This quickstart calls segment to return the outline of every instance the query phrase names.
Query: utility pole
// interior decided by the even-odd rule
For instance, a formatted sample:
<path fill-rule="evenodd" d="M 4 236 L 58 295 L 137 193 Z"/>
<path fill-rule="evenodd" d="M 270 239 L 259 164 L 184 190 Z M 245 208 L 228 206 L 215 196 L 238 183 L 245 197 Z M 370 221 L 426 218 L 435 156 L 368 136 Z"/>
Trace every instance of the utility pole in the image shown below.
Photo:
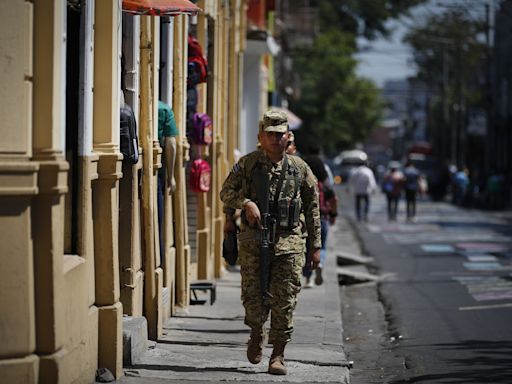
<path fill-rule="evenodd" d="M 451 137 L 449 137 L 449 134 L 444 134 L 440 135 L 443 141 L 443 155 L 446 159 L 449 151 L 450 159 L 452 164 L 456 164 L 455 155 L 455 139 L 453 134 L 455 130 L 447 130 L 449 122 L 449 111 L 447 91 L 449 78 L 448 77 L 448 66 L 446 50 L 446 46 L 442 44 L 442 71 L 443 69 L 442 78 L 442 93 L 443 115 L 443 128 L 444 132 L 451 132 Z M 450 143 L 450 149 L 448 149 L 448 143 Z"/>
<path fill-rule="evenodd" d="M 493 123 L 494 122 L 492 109 L 493 105 L 492 101 L 493 97 L 492 86 L 492 57 L 491 53 L 492 47 L 492 31 L 493 29 L 491 20 L 492 14 L 494 11 L 493 0 L 489 0 L 488 4 L 485 4 L 485 17 L 486 31 L 485 35 L 486 39 L 486 148 L 484 169 L 486 174 L 490 173 L 491 163 L 491 154 L 493 148 L 495 148 L 494 128 Z"/>

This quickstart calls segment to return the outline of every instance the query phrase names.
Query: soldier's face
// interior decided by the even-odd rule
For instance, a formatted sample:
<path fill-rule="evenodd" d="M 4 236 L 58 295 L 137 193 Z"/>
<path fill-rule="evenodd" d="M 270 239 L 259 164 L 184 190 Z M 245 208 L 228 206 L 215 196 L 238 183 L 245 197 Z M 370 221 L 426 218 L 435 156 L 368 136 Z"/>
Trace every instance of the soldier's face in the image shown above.
<path fill-rule="evenodd" d="M 283 153 L 286 149 L 288 141 L 288 133 L 272 132 L 266 132 L 264 131 L 259 134 L 259 136 L 262 148 L 266 151 L 272 154 L 278 154 Z"/>

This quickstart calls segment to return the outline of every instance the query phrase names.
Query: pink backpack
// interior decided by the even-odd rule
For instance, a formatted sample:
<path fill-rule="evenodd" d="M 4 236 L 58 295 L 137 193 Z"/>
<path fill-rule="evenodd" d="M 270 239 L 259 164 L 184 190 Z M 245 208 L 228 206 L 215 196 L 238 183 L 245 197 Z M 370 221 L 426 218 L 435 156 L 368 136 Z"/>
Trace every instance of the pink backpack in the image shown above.
<path fill-rule="evenodd" d="M 193 144 L 203 145 L 207 145 L 212 143 L 213 139 L 213 130 L 212 121 L 210 117 L 205 113 L 201 113 L 195 112 L 192 118 L 192 127 L 191 138 Z"/>
<path fill-rule="evenodd" d="M 190 173 L 189 184 L 192 191 L 197 192 L 207 192 L 210 190 L 211 176 L 211 167 L 207 161 L 203 159 L 197 159 L 192 162 Z"/>

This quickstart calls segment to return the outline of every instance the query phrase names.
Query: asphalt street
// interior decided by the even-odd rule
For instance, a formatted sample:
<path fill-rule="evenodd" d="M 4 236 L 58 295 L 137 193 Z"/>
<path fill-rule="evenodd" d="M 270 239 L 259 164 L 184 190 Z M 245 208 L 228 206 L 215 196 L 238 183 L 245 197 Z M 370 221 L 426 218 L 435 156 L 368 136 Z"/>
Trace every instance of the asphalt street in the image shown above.
<path fill-rule="evenodd" d="M 367 374 L 368 382 L 411 383 L 512 383 L 512 378 L 512 246 L 512 213 L 480 211 L 456 207 L 448 203 L 436 203 L 425 200 L 419 202 L 417 221 L 413 223 L 405 222 L 405 202 L 401 202 L 398 222 L 388 222 L 384 196 L 380 194 L 373 195 L 369 221 L 362 224 L 354 220 L 352 198 L 344 189 L 340 194 L 345 212 L 351 219 L 361 241 L 362 252 L 375 259 L 369 269 L 379 276 L 378 282 L 359 285 L 357 290 L 375 305 L 366 305 L 365 309 L 377 311 L 373 319 L 377 341 L 373 345 L 376 352 L 373 375 Z M 345 328 L 350 328 L 347 311 L 343 306 Z M 351 345 L 356 352 L 364 352 L 364 347 Z M 359 356 L 351 353 L 348 345 L 348 359 Z M 351 382 L 365 382 L 363 375 Z M 353 375 L 359 363 L 355 358 Z"/>

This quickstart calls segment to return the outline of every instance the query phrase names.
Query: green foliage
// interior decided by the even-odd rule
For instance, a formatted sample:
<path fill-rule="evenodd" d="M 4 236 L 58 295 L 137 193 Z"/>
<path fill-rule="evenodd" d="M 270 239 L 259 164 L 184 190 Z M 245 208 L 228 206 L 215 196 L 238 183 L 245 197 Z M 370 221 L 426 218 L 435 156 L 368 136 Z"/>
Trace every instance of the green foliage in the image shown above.
<path fill-rule="evenodd" d="M 414 58 L 418 68 L 418 78 L 431 86 L 440 89 L 444 87 L 454 87 L 455 83 L 469 85 L 473 79 L 479 77 L 486 51 L 485 45 L 483 41 L 483 35 L 486 26 L 480 21 L 472 20 L 464 11 L 454 10 L 441 14 L 434 14 L 421 25 L 410 31 L 404 41 L 410 44 L 414 52 Z"/>
<path fill-rule="evenodd" d="M 389 32 L 386 22 L 399 16 L 406 13 L 411 7 L 425 2 L 427 0 L 315 0 L 311 2 L 318 7 L 320 12 L 322 32 L 333 28 L 342 30 L 355 36 L 361 35 L 369 39 L 372 39 L 380 35 L 387 36 Z"/>
<path fill-rule="evenodd" d="M 352 56 L 355 52 L 352 36 L 337 30 L 333 30 L 319 36 L 314 45 L 297 53 L 295 62 L 296 68 L 301 74 L 302 83 L 300 100 L 292 106 L 304 120 L 304 126 L 297 135 L 299 147 L 304 143 L 315 142 L 322 145 L 326 152 L 333 154 L 344 148 L 349 148 L 356 143 L 364 140 L 367 136 L 378 124 L 382 109 L 377 88 L 370 81 L 359 78 L 355 75 L 355 71 L 357 63 Z"/>
<path fill-rule="evenodd" d="M 404 40 L 413 48 L 415 62 L 418 69 L 417 77 L 427 85 L 431 96 L 429 127 L 427 127 L 434 142 L 434 146 L 439 149 L 440 155 L 446 158 L 453 157 L 450 144 L 454 139 L 451 133 L 455 129 L 460 132 L 464 132 L 470 111 L 476 111 L 482 113 L 486 108 L 486 67 L 487 49 L 485 43 L 485 36 L 486 26 L 483 20 L 475 20 L 468 11 L 456 8 L 441 14 L 433 14 L 422 24 L 411 30 Z"/>
<path fill-rule="evenodd" d="M 357 62 L 354 57 L 357 52 L 356 38 L 361 35 L 371 38 L 381 35 L 387 35 L 386 21 L 407 11 L 410 7 L 421 3 L 426 0 L 312 0 L 311 5 L 317 7 L 320 20 L 320 33 L 312 46 L 299 49 L 293 53 L 294 67 L 301 81 L 300 96 L 297 100 L 291 100 L 291 107 L 303 120 L 303 126 L 296 134 L 299 148 L 303 152 L 308 143 L 314 142 L 321 145 L 327 154 L 335 154 L 344 149 L 349 149 L 357 143 L 364 141 L 373 130 L 378 127 L 384 108 L 379 91 L 373 83 L 356 75 Z"/>

